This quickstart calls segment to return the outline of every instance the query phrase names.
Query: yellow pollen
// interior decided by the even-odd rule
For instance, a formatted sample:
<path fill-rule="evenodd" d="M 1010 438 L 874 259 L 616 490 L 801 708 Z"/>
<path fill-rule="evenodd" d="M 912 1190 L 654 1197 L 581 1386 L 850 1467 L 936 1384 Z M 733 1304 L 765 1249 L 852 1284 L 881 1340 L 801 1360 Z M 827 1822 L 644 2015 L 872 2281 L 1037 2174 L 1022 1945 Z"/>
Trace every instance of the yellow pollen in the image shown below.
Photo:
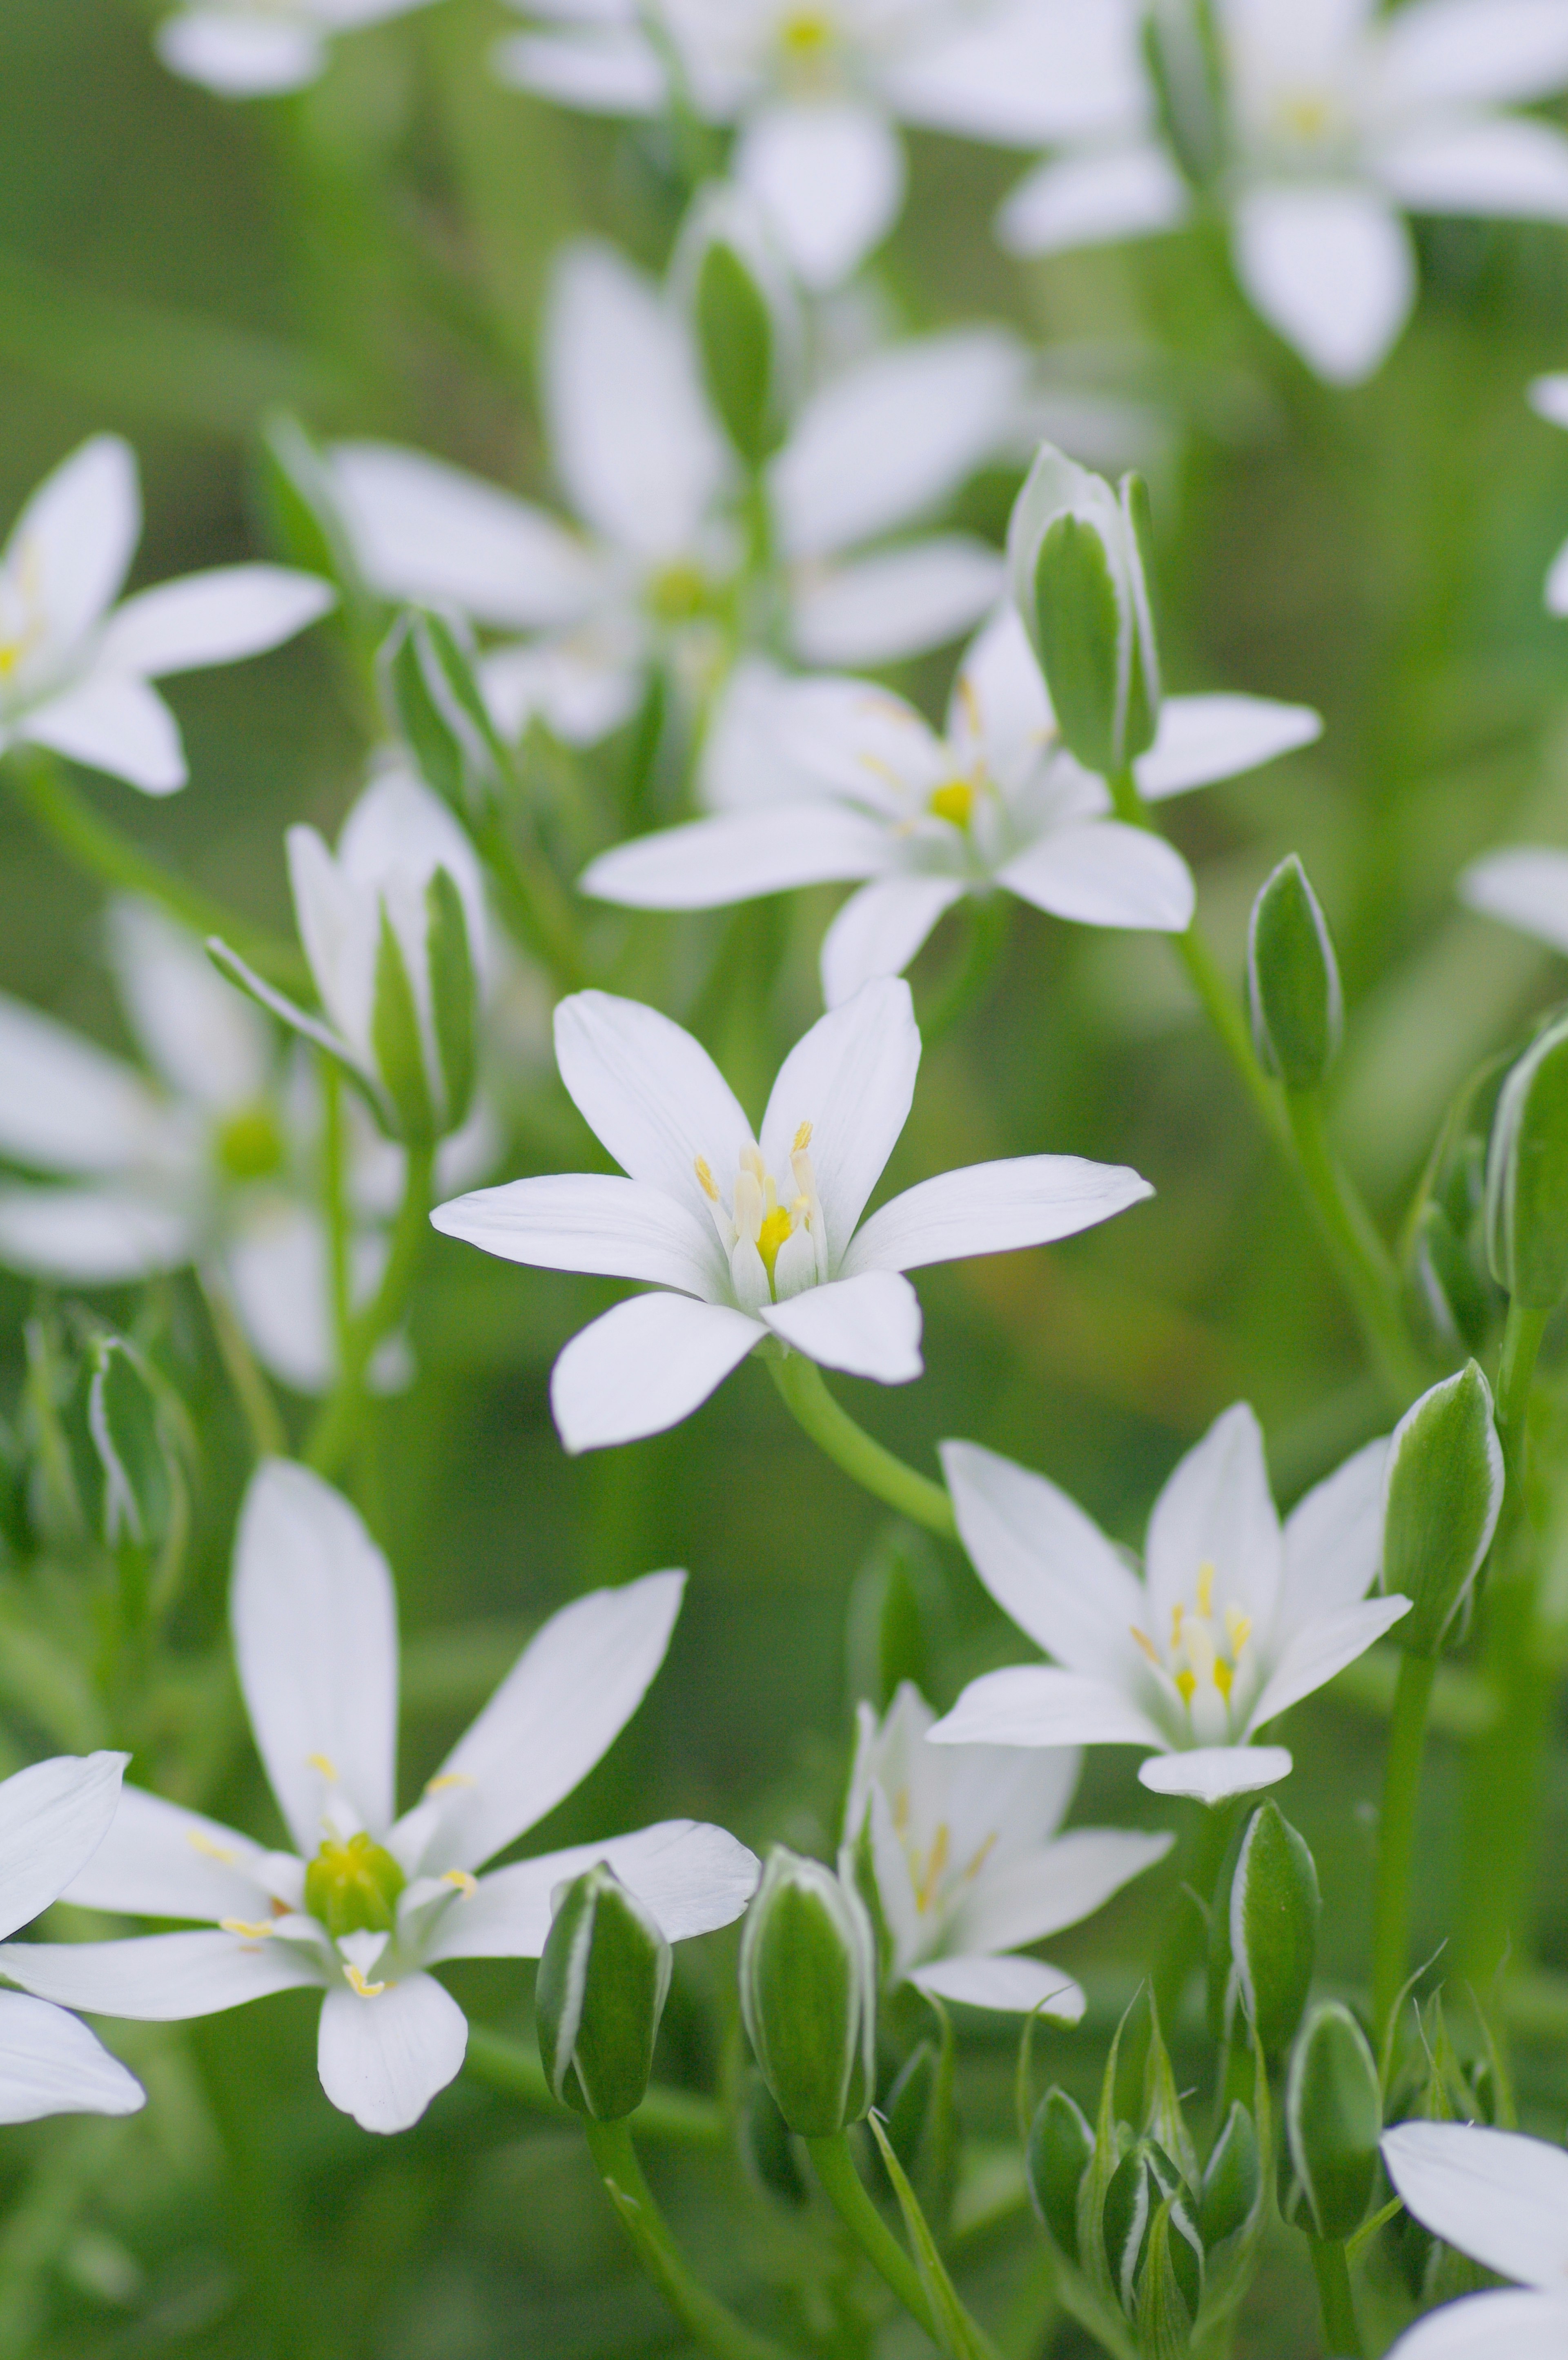
<path fill-rule="evenodd" d="M 961 830 L 969 826 L 975 800 L 975 788 L 970 781 L 956 779 L 935 789 L 927 800 L 927 809 L 932 814 Z"/>
<path fill-rule="evenodd" d="M 948 1860 L 950 1843 L 950 1834 L 947 1823 L 943 1822 L 938 1828 L 927 1865 L 926 1873 L 916 1895 L 916 1909 L 923 1915 L 928 1911 L 935 1898 L 938 1885 Z"/>
<path fill-rule="evenodd" d="M 793 1144 L 792 1154 L 805 1152 L 809 1146 L 813 1134 L 813 1124 L 809 1121 L 803 1121 L 797 1130 Z"/>
<path fill-rule="evenodd" d="M 1184 1705 L 1190 1706 L 1197 1686 L 1196 1676 L 1190 1670 L 1183 1670 L 1176 1676 L 1175 1684 Z"/>
<path fill-rule="evenodd" d="M 1172 1609 L 1172 1644 L 1173 1650 L 1180 1642 L 1182 1622 L 1185 1609 L 1181 1601 L 1177 1601 Z"/>
<path fill-rule="evenodd" d="M 765 1267 L 771 1290 L 773 1284 L 776 1259 L 782 1246 L 794 1232 L 794 1223 L 790 1211 L 775 1205 L 766 1215 L 761 1225 L 757 1241 L 759 1252 Z"/>
<path fill-rule="evenodd" d="M 1234 1668 L 1223 1659 L 1217 1658 L 1212 1668 L 1212 1676 L 1215 1686 L 1223 1699 L 1228 1703 L 1234 1684 Z"/>
<path fill-rule="evenodd" d="M 447 1772 L 432 1778 L 427 1784 L 424 1791 L 431 1795 L 455 1788 L 472 1787 L 477 1783 L 471 1775 L 455 1772 Z"/>
<path fill-rule="evenodd" d="M 1158 1653 L 1152 1641 L 1136 1626 L 1130 1626 L 1133 1637 L 1148 1660 L 1157 1669 L 1160 1667 L 1160 1658 Z"/>
<path fill-rule="evenodd" d="M 470 1873 L 461 1869 L 453 1869 L 444 1873 L 442 1881 L 452 1885 L 466 1899 L 472 1898 L 477 1889 L 477 1881 Z"/>
<path fill-rule="evenodd" d="M 1234 1658 L 1238 1658 L 1249 1637 L 1253 1626 L 1251 1619 L 1233 1606 L 1227 1609 L 1224 1620 Z"/>
<path fill-rule="evenodd" d="M 362 1998 L 367 1999 L 379 1994 L 388 1987 L 385 1982 L 369 1983 L 357 1966 L 345 1961 L 343 1971 L 345 1978 L 356 1994 Z"/>
<path fill-rule="evenodd" d="M 247 1939 L 260 1939 L 269 1936 L 276 1930 L 273 1922 L 254 1923 L 235 1918 L 225 1918 L 220 1921 L 220 1929 Z"/>
<path fill-rule="evenodd" d="M 321 1753 L 313 1753 L 306 1756 L 307 1764 L 334 1784 L 339 1783 L 339 1775 L 331 1758 Z"/>
<path fill-rule="evenodd" d="M 719 1195 L 709 1166 L 704 1158 L 698 1156 L 694 1163 L 694 1170 L 704 1193 L 712 1203 L 719 1201 Z"/>
<path fill-rule="evenodd" d="M 187 1841 L 196 1852 L 226 1866 L 236 1865 L 236 1856 L 234 1852 L 218 1845 L 198 1830 L 189 1830 L 187 1833 Z"/>
<path fill-rule="evenodd" d="M 1212 1561 L 1205 1560 L 1200 1565 L 1197 1580 L 1197 1598 L 1198 1612 L 1206 1617 L 1212 1614 L 1213 1588 L 1217 1571 Z"/>

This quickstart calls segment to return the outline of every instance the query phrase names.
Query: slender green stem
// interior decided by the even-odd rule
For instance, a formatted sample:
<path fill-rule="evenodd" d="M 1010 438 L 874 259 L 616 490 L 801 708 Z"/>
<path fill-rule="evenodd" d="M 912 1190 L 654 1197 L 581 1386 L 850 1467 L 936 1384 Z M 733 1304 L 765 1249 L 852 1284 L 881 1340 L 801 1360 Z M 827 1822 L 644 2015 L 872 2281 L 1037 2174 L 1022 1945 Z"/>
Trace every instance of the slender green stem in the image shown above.
<path fill-rule="evenodd" d="M 948 1538 L 957 1538 L 957 1526 L 951 1501 L 944 1489 L 914 1470 L 866 1434 L 831 1395 L 816 1363 L 793 1351 L 783 1359 L 769 1360 L 770 1371 L 784 1402 L 801 1427 L 842 1470 L 878 1499 L 928 1529 Z"/>
<path fill-rule="evenodd" d="M 1303 1179 L 1327 1245 L 1387 1385 L 1402 1405 L 1422 1391 L 1426 1375 L 1409 1340 L 1398 1304 L 1397 1275 L 1391 1260 L 1363 1204 L 1332 1154 L 1323 1125 L 1321 1101 L 1317 1093 L 1286 1092 L 1285 1104 Z"/>
<path fill-rule="evenodd" d="M 313 1426 L 304 1455 L 306 1463 L 323 1475 L 334 1475 L 348 1455 L 364 1406 L 366 1375 L 377 1348 L 402 1317 L 418 1262 L 429 1234 L 428 1218 L 434 1156 L 433 1145 L 410 1146 L 406 1149 L 407 1167 L 404 1195 L 381 1282 L 371 1302 L 350 1321 L 345 1349 L 334 1387 Z"/>
<path fill-rule="evenodd" d="M 1182 1859 L 1182 1883 L 1190 1889 L 1178 1896 L 1151 1972 L 1152 1991 L 1161 2025 L 1168 2029 L 1173 2023 L 1190 1977 L 1204 1951 L 1208 1931 L 1202 1912 L 1209 1905 L 1236 1821 L 1247 1800 L 1239 1797 L 1213 1806 L 1197 1805 L 1199 1816 L 1189 1830 Z"/>
<path fill-rule="evenodd" d="M 641 2261 L 689 2334 L 718 2360 L 789 2360 L 783 2347 L 748 2328 L 695 2278 L 663 2219 L 638 2161 L 628 2122 L 598 2122 L 585 2116 L 584 2126 L 593 2158 L 620 2219 Z"/>
<path fill-rule="evenodd" d="M 1429 1706 L 1438 1659 L 1409 1654 L 1402 1657 L 1389 1732 L 1379 1830 L 1374 1920 L 1372 1981 L 1374 2033 L 1382 2042 L 1408 1973 L 1414 1850 L 1421 1768 Z"/>
<path fill-rule="evenodd" d="M 558 989 L 565 994 L 581 989 L 587 980 L 570 907 L 554 876 L 540 854 L 526 858 L 519 850 L 499 813 L 493 813 L 477 828 L 475 840 L 522 943 L 546 968 Z"/>
<path fill-rule="evenodd" d="M 535 2049 L 471 2023 L 464 2068 L 470 2077 L 532 2107 L 563 2118 L 566 2112 L 553 2094 Z M 636 2114 L 637 2133 L 668 2144 L 704 2147 L 722 2147 L 729 2135 L 723 2109 L 711 2100 L 678 2089 L 663 2089 L 651 2086 Z"/>
<path fill-rule="evenodd" d="M 1315 2277 L 1317 2280 L 1327 2360 L 1364 2360 L 1365 2348 L 1356 2319 L 1344 2245 L 1310 2238 Z"/>
<path fill-rule="evenodd" d="M 317 1062 L 323 1104 L 322 1176 L 327 1242 L 329 1295 L 334 1350 L 340 1366 L 347 1360 L 351 1312 L 350 1237 L 347 1196 L 346 1143 L 342 1075 L 335 1063 L 323 1056 Z"/>
<path fill-rule="evenodd" d="M 269 1384 L 254 1354 L 221 1273 L 209 1267 L 199 1272 L 200 1283 L 222 1361 L 245 1421 L 257 1458 L 286 1455 L 289 1447 L 286 1428 Z"/>
<path fill-rule="evenodd" d="M 1010 932 L 1014 905 L 1011 896 L 999 892 L 970 900 L 962 906 L 969 923 L 969 936 L 953 969 L 920 1016 L 921 1040 L 927 1050 L 944 1038 L 981 998 L 1005 949 Z"/>
<path fill-rule="evenodd" d="M 931 2338 L 940 2345 L 941 2339 L 917 2268 L 881 2216 L 861 2181 L 844 2132 L 805 2141 L 821 2186 L 850 2234 L 896 2297 Z"/>

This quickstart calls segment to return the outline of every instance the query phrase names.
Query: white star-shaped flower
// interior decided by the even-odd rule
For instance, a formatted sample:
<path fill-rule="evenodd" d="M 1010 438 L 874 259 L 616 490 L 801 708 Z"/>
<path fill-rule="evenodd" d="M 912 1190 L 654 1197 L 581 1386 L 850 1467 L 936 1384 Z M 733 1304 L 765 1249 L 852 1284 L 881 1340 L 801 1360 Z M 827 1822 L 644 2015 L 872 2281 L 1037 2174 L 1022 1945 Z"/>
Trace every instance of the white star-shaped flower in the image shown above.
<path fill-rule="evenodd" d="M 1568 2153 L 1544 2141 L 1497 2129 L 1455 2123 L 1405 2122 L 1383 2135 L 1382 2156 L 1398 2194 L 1414 2217 L 1442 2241 L 1519 2285 L 1514 2290 L 1483 2292 L 1441 2307 L 1412 2326 L 1392 2349 L 1388 2360 L 1560 2360 L 1568 2346 Z"/>
<path fill-rule="evenodd" d="M 162 61 L 171 71 L 224 97 L 241 98 L 275 94 L 302 88 L 318 78 L 326 65 L 334 36 L 400 16 L 429 4 L 429 0 L 187 0 L 158 27 L 154 44 Z"/>

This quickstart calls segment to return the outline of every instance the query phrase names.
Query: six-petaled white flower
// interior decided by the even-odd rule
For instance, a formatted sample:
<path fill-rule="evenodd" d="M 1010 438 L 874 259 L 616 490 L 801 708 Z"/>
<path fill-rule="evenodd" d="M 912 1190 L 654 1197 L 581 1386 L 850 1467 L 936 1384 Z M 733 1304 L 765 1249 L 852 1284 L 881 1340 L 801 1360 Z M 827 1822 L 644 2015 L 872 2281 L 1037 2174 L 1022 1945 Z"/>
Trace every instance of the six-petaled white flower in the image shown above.
<path fill-rule="evenodd" d="M 983 1746 L 938 1748 L 926 1742 L 937 1717 L 911 1683 L 904 1683 L 882 1721 L 868 1704 L 861 1705 L 839 1873 L 850 1878 L 864 1863 L 885 1939 L 887 1976 L 950 2000 L 1006 2011 L 1047 2013 L 1075 2023 L 1084 2011 L 1083 1993 L 1071 1978 L 1038 1959 L 1008 1955 L 1086 1918 L 1169 1849 L 1170 1836 L 1093 1828 L 1059 1832 L 1080 1774 L 1080 1755 L 1072 1748 L 1041 1754 Z"/>
<path fill-rule="evenodd" d="M 1056 1663 L 1001 1669 L 973 1681 L 933 1733 L 933 1743 L 1043 1746 L 1118 1743 L 1154 1749 L 1138 1772 L 1145 1786 L 1212 1802 L 1275 1782 L 1293 1766 L 1285 1748 L 1252 1743 L 1263 1728 L 1365 1652 L 1409 1608 L 1405 1597 L 1366 1597 L 1381 1558 L 1385 1441 L 1370 1443 L 1303 1498 L 1282 1528 L 1270 1493 L 1261 1435 L 1251 1409 L 1234 1404 L 1178 1466 L 1153 1507 L 1142 1579 L 1080 1507 L 1047 1480 L 970 1443 L 948 1442 L 941 1455 L 962 1539 L 975 1568 L 999 1605 Z"/>
<path fill-rule="evenodd" d="M 1390 2178 L 1406 2208 L 1433 2234 L 1498 2274 L 1519 2282 L 1516 2289 L 1479 2293 L 1442 2306 L 1416 2323 L 1393 2347 L 1389 2360 L 1556 2360 L 1568 2347 L 1568 2153 L 1544 2141 L 1496 2129 L 1454 2123 L 1407 2122 L 1385 2133 L 1380 2147 Z"/>
<path fill-rule="evenodd" d="M 326 2095 L 369 2130 L 406 2128 L 460 2070 L 467 2043 L 465 2016 L 428 1969 L 454 1957 L 538 1957 L 549 1928 L 553 1889 L 604 1859 L 675 1940 L 726 1924 L 741 1913 L 756 1879 L 755 1857 L 720 1829 L 680 1819 L 475 1874 L 574 1789 L 634 1713 L 666 1652 L 685 1576 L 669 1571 L 577 1599 L 548 1621 L 410 1811 L 395 1815 L 398 1622 L 390 1571 L 352 1507 L 307 1469 L 273 1459 L 254 1477 L 239 1524 L 231 1612 L 239 1677 L 258 1746 L 296 1852 L 269 1851 L 244 1835 L 138 1789 L 126 1788 L 109 1838 L 70 1884 L 66 1897 L 98 1910 L 212 1921 L 211 1929 L 78 1944 L 5 1944 L 0 1971 L 28 1991 L 102 2015 L 161 2021 L 204 2016 L 289 1986 L 323 1990 L 317 2062 Z"/>
<path fill-rule="evenodd" d="M 742 668 L 718 707 L 704 761 L 704 788 L 717 815 L 620 845 L 589 865 L 581 888 L 598 898 L 641 907 L 699 909 L 821 881 L 868 880 L 835 917 L 821 947 L 823 994 L 831 1008 L 872 977 L 898 972 L 911 961 L 943 912 L 963 898 L 1004 889 L 1050 913 L 1089 923 L 1180 931 L 1192 918 L 1193 881 L 1182 858 L 1157 835 L 1113 819 L 1108 788 L 1060 746 L 1045 683 L 1014 610 L 1003 607 L 966 653 L 940 735 L 906 702 L 864 680 L 822 678 L 791 682 L 757 662 Z M 1242 695 L 1167 698 L 1156 743 L 1135 767 L 1144 796 L 1159 799 L 1239 772 L 1316 738 L 1321 723 L 1307 709 Z"/>
<path fill-rule="evenodd" d="M 159 56 L 171 71 L 224 97 L 237 98 L 274 94 L 302 88 L 317 79 L 326 66 L 332 37 L 428 5 L 430 0 L 190 0 L 161 23 L 154 38 Z"/>

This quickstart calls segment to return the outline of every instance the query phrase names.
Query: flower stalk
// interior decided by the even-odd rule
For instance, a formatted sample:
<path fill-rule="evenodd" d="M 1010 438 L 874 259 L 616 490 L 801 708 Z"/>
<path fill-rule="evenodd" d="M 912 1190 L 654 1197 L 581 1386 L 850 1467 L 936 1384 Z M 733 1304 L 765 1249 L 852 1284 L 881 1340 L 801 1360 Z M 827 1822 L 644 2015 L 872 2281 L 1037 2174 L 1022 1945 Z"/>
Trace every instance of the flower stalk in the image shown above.
<path fill-rule="evenodd" d="M 856 2168 L 847 2135 L 843 2131 L 806 2142 L 818 2181 L 852 2237 L 905 2308 L 939 2346 L 942 2340 L 918 2269 L 886 2225 L 866 2191 Z"/>
<path fill-rule="evenodd" d="M 305 1463 L 318 1472 L 331 1477 L 346 1462 L 364 1412 L 367 1373 L 378 1348 L 402 1317 L 428 1235 L 435 1151 L 433 1144 L 409 1144 L 404 1193 L 380 1284 L 369 1303 L 348 1321 L 337 1378 L 312 1428 L 304 1454 Z"/>
<path fill-rule="evenodd" d="M 1310 2244 L 1323 2328 L 1325 2351 L 1335 2360 L 1362 2360 L 1365 2349 L 1355 2315 L 1345 2244 L 1311 2236 Z"/>
<path fill-rule="evenodd" d="M 1421 1767 L 1430 1700 L 1438 1666 L 1437 1656 L 1402 1655 L 1388 1737 L 1379 1832 L 1373 1941 L 1372 1994 L 1374 2028 L 1381 2043 L 1407 1978 L 1415 1841 Z"/>
<path fill-rule="evenodd" d="M 877 1499 L 944 1538 L 957 1539 L 957 1525 L 950 1499 L 944 1488 L 919 1474 L 864 1432 L 830 1393 L 817 1364 L 794 1352 L 769 1360 L 768 1367 L 784 1404 L 804 1431 L 840 1470 Z"/>

